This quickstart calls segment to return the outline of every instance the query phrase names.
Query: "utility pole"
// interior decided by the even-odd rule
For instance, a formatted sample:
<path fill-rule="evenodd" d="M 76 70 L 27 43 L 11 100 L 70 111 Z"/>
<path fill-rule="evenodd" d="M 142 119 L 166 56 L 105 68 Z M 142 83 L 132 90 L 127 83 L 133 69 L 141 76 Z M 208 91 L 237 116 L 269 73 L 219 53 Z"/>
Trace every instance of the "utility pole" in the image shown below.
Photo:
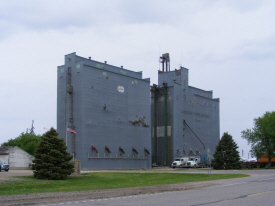
<path fill-rule="evenodd" d="M 35 129 L 33 123 L 34 125 L 34 120 L 32 120 L 32 125 L 30 130 L 30 134 L 34 134 L 35 136 L 34 129 Z"/>

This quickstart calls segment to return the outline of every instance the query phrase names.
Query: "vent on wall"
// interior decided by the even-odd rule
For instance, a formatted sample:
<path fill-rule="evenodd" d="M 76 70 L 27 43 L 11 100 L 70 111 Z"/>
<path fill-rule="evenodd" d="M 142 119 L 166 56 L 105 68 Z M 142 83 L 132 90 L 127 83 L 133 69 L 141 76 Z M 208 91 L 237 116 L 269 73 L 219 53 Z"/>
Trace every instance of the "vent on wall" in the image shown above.
<path fill-rule="evenodd" d="M 149 155 L 150 155 L 150 152 L 145 148 L 147 147 L 144 147 L 144 151 Z"/>
<path fill-rule="evenodd" d="M 97 149 L 93 146 L 93 143 L 91 146 L 92 150 L 96 153 L 98 153 Z"/>
<path fill-rule="evenodd" d="M 137 150 L 133 147 L 132 148 L 133 153 L 138 154 Z"/>
<path fill-rule="evenodd" d="M 105 145 L 105 149 L 110 155 L 111 152 L 109 148 L 108 149 L 107 145 Z"/>
<path fill-rule="evenodd" d="M 122 154 L 126 154 L 125 153 L 121 146 L 119 146 L 119 149 Z"/>

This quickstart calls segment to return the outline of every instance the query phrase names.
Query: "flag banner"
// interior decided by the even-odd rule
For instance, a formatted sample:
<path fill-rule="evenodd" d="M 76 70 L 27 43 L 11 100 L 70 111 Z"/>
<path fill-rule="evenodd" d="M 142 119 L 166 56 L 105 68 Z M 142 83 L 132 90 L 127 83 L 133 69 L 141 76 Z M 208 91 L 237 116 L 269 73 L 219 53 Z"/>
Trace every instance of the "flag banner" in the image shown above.
<path fill-rule="evenodd" d="M 68 127 L 67 130 L 67 132 L 70 132 L 76 134 L 76 131 L 71 129 Z"/>

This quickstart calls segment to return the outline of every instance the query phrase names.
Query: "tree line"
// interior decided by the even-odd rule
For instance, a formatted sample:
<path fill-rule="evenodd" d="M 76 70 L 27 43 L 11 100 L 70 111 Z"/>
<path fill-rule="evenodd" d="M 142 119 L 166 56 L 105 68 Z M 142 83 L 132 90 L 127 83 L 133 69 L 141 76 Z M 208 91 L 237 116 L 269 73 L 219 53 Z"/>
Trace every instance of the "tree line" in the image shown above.
<path fill-rule="evenodd" d="M 250 129 L 243 130 L 241 133 L 241 137 L 247 140 L 249 145 L 251 143 L 251 151 L 253 155 L 257 157 L 261 154 L 267 154 L 269 161 L 268 167 L 270 168 L 272 158 L 275 157 L 275 112 L 267 112 L 262 116 L 254 119 L 254 127 Z M 217 146 L 214 155 L 213 168 L 218 169 L 241 169 L 242 165 L 241 165 L 239 152 L 237 143 L 234 141 L 232 136 L 226 131 L 221 138 Z M 17 137 L 1 144 L 1 146 L 17 146 L 30 154 L 35 156 L 39 156 L 38 152 L 39 153 L 43 153 L 40 147 L 44 144 L 42 140 L 49 136 L 53 136 L 55 137 L 54 141 L 58 142 L 58 133 L 53 128 L 42 136 L 34 134 L 33 123 L 29 133 L 27 128 L 26 133 L 22 133 Z M 65 146 L 60 141 L 60 147 L 62 151 L 66 150 Z M 40 161 L 36 160 L 37 164 Z M 64 159 L 70 158 L 69 156 Z"/>
<path fill-rule="evenodd" d="M 46 132 L 42 136 L 34 134 L 34 128 L 32 123 L 32 128 L 27 130 L 25 133 L 21 133 L 19 136 L 14 139 L 11 139 L 6 142 L 2 143 L 1 146 L 17 146 L 35 157 L 33 161 L 34 177 L 38 179 L 53 179 L 57 180 L 64 179 L 74 171 L 74 165 L 71 161 L 73 157 L 70 153 L 67 152 L 67 147 L 63 139 L 59 138 L 57 131 L 53 128 Z"/>
<path fill-rule="evenodd" d="M 19 136 L 14 139 L 11 139 L 6 142 L 2 143 L 1 146 L 16 146 L 20 148 L 28 153 L 32 155 L 34 155 L 34 152 L 37 145 L 41 140 L 41 137 L 42 136 L 29 133 L 24 133 L 24 132 L 19 135 Z"/>
<path fill-rule="evenodd" d="M 253 155 L 258 157 L 261 153 L 262 154 L 266 153 L 269 161 L 268 166 L 270 168 L 272 158 L 275 157 L 275 113 L 274 111 L 272 112 L 267 112 L 263 115 L 260 117 L 254 119 L 254 127 L 251 129 L 247 129 L 242 131 L 242 138 L 247 140 L 249 145 L 250 143 L 251 145 L 251 151 Z"/>
<path fill-rule="evenodd" d="M 243 130 L 241 133 L 241 137 L 247 141 L 251 146 L 251 153 L 256 157 L 262 156 L 262 154 L 266 154 L 268 159 L 268 163 L 267 167 L 270 168 L 271 164 L 271 159 L 275 157 L 275 111 L 271 112 L 267 112 L 260 117 L 254 119 L 254 127 L 250 129 Z M 233 139 L 231 135 L 226 132 L 223 135 L 216 148 L 215 154 L 213 155 L 214 157 L 213 167 L 216 169 L 241 169 L 240 157 L 237 144 Z"/>

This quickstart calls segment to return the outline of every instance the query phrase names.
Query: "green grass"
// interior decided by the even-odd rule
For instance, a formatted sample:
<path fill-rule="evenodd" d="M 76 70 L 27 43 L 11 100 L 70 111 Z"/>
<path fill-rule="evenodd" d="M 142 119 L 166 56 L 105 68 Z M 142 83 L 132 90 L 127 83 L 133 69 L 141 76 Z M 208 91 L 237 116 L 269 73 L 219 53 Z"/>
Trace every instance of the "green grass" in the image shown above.
<path fill-rule="evenodd" d="M 246 177 L 249 175 L 237 174 L 212 174 L 210 177 L 206 174 L 195 174 L 151 173 L 87 173 L 77 177 L 70 177 L 66 180 L 40 180 L 36 179 L 31 176 L 23 177 L 13 177 L 8 180 L 0 182 L 0 195 L 8 195 L 23 194 L 36 193 L 53 192 L 76 191 L 90 190 L 107 189 L 122 188 L 135 187 L 148 186 L 170 184 L 189 182 L 204 181 L 223 179 L 236 178 L 242 177 Z"/>

